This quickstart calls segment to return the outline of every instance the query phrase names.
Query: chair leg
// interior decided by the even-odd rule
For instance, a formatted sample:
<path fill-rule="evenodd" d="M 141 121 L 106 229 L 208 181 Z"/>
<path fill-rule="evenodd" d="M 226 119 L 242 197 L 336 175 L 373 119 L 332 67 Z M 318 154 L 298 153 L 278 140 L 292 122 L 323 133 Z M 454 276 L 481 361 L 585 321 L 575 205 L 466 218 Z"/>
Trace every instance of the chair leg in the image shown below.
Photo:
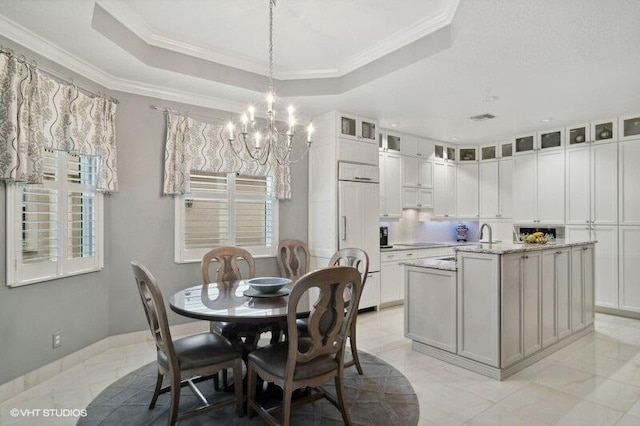
<path fill-rule="evenodd" d="M 168 424 L 170 426 L 176 425 L 178 417 L 179 404 L 181 389 L 181 381 L 180 377 L 178 373 L 171 371 L 171 388 L 170 392 L 171 398 L 169 413 Z"/>
<path fill-rule="evenodd" d="M 219 372 L 213 376 L 214 390 L 216 391 L 220 391 L 220 387 Z"/>
<path fill-rule="evenodd" d="M 251 361 L 248 362 L 247 377 L 247 414 L 248 418 L 252 418 L 254 413 L 254 409 L 252 405 L 255 403 L 256 387 L 256 380 L 257 374 L 255 370 Z"/>
<path fill-rule="evenodd" d="M 153 396 L 151 402 L 149 406 L 149 409 L 153 409 L 155 406 L 157 399 L 160 394 L 160 391 L 162 386 L 163 378 L 164 376 L 158 371 L 157 375 L 157 379 Z"/>
<path fill-rule="evenodd" d="M 237 413 L 240 418 L 244 415 L 243 404 L 243 394 L 242 371 L 242 362 L 239 358 L 234 362 L 233 369 L 233 373 L 235 392 L 237 409 Z"/>
<path fill-rule="evenodd" d="M 285 383 L 283 390 L 283 398 L 282 421 L 282 426 L 290 426 L 290 420 L 292 401 L 292 389 L 290 384 Z"/>
<path fill-rule="evenodd" d="M 357 347 L 356 340 L 356 336 L 355 317 L 352 324 L 350 328 L 349 338 L 351 349 L 353 359 L 359 375 L 363 375 L 363 371 L 360 362 Z"/>
<path fill-rule="evenodd" d="M 223 387 L 226 389 L 228 386 L 228 372 L 226 368 L 222 370 L 223 383 Z"/>
<path fill-rule="evenodd" d="M 345 425 L 351 425 L 351 423 L 348 411 L 346 404 L 344 393 L 343 372 L 339 371 L 335 378 L 336 397 Z"/>

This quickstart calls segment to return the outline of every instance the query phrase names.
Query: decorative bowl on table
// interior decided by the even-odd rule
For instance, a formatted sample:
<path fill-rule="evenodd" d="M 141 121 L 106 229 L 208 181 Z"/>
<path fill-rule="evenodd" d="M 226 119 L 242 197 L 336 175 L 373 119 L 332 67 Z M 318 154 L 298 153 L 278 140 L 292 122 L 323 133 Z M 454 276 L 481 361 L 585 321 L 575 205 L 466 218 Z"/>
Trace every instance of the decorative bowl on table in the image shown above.
<path fill-rule="evenodd" d="M 268 294 L 276 293 L 280 291 L 284 286 L 291 283 L 291 279 L 280 277 L 260 277 L 247 280 L 247 282 L 252 289 L 259 293 Z"/>

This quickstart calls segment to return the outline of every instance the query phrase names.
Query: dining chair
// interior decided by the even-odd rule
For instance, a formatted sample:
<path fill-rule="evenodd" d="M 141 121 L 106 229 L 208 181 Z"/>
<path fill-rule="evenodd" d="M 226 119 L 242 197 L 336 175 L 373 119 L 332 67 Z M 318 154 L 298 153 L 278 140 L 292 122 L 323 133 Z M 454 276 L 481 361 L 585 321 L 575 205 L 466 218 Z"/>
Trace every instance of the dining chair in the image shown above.
<path fill-rule="evenodd" d="M 276 411 L 282 413 L 282 425 L 289 426 L 292 404 L 292 394 L 296 389 L 309 388 L 307 395 L 295 401 L 295 405 L 316 400 L 324 397 L 340 410 L 344 423 L 350 425 L 350 420 L 344 393 L 344 360 L 345 340 L 355 314 L 362 287 L 362 282 L 358 271 L 351 267 L 331 267 L 308 273 L 299 279 L 289 295 L 287 319 L 288 327 L 288 340 L 263 347 L 250 353 L 248 359 L 248 414 L 251 418 L 255 411 L 269 424 L 280 424 L 274 415 Z M 281 406 L 265 408 L 255 400 L 257 377 L 275 384 L 283 389 L 283 398 Z M 299 336 L 296 322 L 297 308 L 301 298 L 307 298 L 309 289 L 318 289 L 319 296 L 309 315 L 308 337 Z M 333 378 L 335 382 L 336 394 L 335 398 L 319 387 Z M 346 304 L 343 295 L 346 291 L 350 291 L 353 303 Z"/>
<path fill-rule="evenodd" d="M 218 266 L 215 279 L 218 283 L 235 281 L 243 278 L 239 262 L 239 260 L 245 262 L 249 280 L 255 277 L 255 262 L 253 257 L 247 250 L 237 247 L 219 247 L 211 250 L 204 255 L 201 262 L 201 269 L 203 280 L 203 285 L 211 284 L 210 272 L 211 262 L 217 262 Z M 270 328 L 259 324 L 248 324 L 216 321 L 210 323 L 210 331 L 225 337 L 230 340 L 233 344 L 242 349 L 245 355 L 256 347 L 261 333 L 264 331 L 270 331 Z M 222 374 L 223 386 L 227 387 L 227 371 L 223 370 Z M 244 344 L 241 339 L 245 339 Z"/>
<path fill-rule="evenodd" d="M 346 266 L 353 267 L 359 270 L 362 280 L 362 287 L 364 290 L 369 268 L 369 258 L 364 250 L 357 248 L 346 248 L 340 250 L 333 255 L 328 264 L 329 267 L 336 266 Z M 356 325 L 358 309 L 356 309 L 353 320 L 349 332 L 349 341 L 352 355 L 352 359 L 345 363 L 345 367 L 350 367 L 355 365 L 359 374 L 362 375 L 363 371 L 359 358 L 357 347 Z M 297 320 L 299 332 L 303 334 L 307 334 L 308 322 L 308 318 L 302 318 Z"/>
<path fill-rule="evenodd" d="M 142 265 L 136 262 L 131 262 L 135 279 L 150 330 L 156 344 L 158 372 L 154 393 L 148 409 L 153 409 L 160 394 L 170 392 L 171 397 L 168 421 L 168 425 L 174 425 L 177 421 L 229 405 L 235 404 L 239 416 L 243 415 L 242 372 L 242 360 L 241 355 L 228 340 L 221 336 L 211 333 L 203 333 L 189 336 L 173 341 L 171 335 L 162 294 L 153 275 Z M 197 387 L 195 383 L 215 377 L 219 371 L 232 367 L 235 387 L 235 396 L 210 404 Z M 179 413 L 180 394 L 182 386 L 189 386 L 203 405 L 193 409 Z M 165 376 L 169 376 L 170 384 L 162 388 L 162 384 Z"/>
<path fill-rule="evenodd" d="M 309 272 L 310 268 L 310 255 L 307 244 L 301 240 L 293 239 L 285 239 L 280 242 L 277 249 L 277 262 L 281 276 L 294 280 Z"/>
<path fill-rule="evenodd" d="M 345 248 L 336 252 L 329 261 L 329 266 L 347 266 L 355 268 L 360 272 L 362 281 L 361 285 L 363 290 L 366 283 L 369 269 L 369 258 L 367 254 L 364 250 L 357 248 Z M 359 374 L 362 375 L 363 371 L 358 354 L 356 333 L 357 319 L 360 297 L 355 301 L 357 303 L 353 320 L 349 330 L 349 342 L 353 359 L 344 364 L 346 368 L 355 365 Z"/>

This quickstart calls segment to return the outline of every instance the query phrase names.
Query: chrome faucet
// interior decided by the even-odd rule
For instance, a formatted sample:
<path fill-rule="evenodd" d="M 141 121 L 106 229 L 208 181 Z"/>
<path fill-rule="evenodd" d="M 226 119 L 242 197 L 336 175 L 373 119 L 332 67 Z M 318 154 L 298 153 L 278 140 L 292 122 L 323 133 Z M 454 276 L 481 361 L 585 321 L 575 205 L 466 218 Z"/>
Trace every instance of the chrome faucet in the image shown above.
<path fill-rule="evenodd" d="M 490 225 L 486 223 L 485 223 L 480 227 L 479 236 L 479 241 L 481 241 L 483 237 L 483 231 L 484 227 L 487 227 L 489 231 L 489 243 L 491 244 L 493 240 L 492 237 L 492 229 Z"/>

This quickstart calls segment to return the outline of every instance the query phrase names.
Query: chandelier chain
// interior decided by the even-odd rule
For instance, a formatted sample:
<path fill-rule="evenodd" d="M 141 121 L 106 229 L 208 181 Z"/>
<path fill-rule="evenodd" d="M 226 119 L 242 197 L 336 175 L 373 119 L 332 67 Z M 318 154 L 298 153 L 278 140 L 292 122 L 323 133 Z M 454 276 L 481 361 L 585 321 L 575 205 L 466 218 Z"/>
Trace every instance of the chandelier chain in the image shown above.
<path fill-rule="evenodd" d="M 273 8 L 275 4 L 275 0 L 270 0 L 269 21 L 269 89 L 272 94 L 273 92 Z"/>

